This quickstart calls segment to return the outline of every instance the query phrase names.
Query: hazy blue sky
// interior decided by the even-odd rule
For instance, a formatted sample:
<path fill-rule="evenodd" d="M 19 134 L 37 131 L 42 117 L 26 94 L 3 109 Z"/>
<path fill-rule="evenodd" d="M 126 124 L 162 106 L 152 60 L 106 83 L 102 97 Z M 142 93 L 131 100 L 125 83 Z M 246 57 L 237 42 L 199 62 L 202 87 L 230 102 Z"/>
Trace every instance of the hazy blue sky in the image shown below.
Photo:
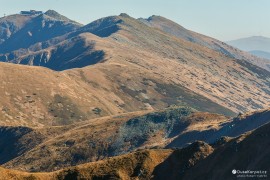
<path fill-rule="evenodd" d="M 68 17 L 84 24 L 90 23 L 92 21 L 99 18 L 111 15 L 117 15 L 124 12 L 136 18 L 143 17 L 148 17 L 154 14 L 166 17 L 174 21 L 191 30 L 225 41 L 243 37 L 254 36 L 265 36 L 270 37 L 270 25 L 269 21 L 270 17 L 270 0 L 166 0 L 94 0 L 96 1 L 88 0 L 0 0 L 0 16 L 17 13 L 22 10 L 28 10 L 32 9 L 45 11 L 49 9 L 55 10 Z"/>

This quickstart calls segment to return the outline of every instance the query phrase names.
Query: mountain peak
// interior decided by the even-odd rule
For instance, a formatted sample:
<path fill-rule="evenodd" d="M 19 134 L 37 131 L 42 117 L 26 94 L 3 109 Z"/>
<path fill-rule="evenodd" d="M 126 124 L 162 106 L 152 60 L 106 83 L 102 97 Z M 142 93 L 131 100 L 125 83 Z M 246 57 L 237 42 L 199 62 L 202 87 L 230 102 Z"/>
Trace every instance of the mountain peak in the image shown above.
<path fill-rule="evenodd" d="M 62 15 L 57 12 L 58 11 L 53 10 L 49 10 L 44 13 L 44 14 L 48 15 L 51 16 L 49 15 L 56 16 L 60 16 Z"/>
<path fill-rule="evenodd" d="M 46 15 L 57 20 L 71 22 L 76 24 L 80 24 L 62 15 L 54 10 L 49 10 L 45 12 L 44 15 Z"/>
<path fill-rule="evenodd" d="M 129 15 L 125 13 L 122 13 L 118 16 L 129 18 L 131 17 Z"/>
<path fill-rule="evenodd" d="M 150 16 L 147 20 L 160 19 L 164 19 L 164 17 L 157 15 L 154 15 Z"/>

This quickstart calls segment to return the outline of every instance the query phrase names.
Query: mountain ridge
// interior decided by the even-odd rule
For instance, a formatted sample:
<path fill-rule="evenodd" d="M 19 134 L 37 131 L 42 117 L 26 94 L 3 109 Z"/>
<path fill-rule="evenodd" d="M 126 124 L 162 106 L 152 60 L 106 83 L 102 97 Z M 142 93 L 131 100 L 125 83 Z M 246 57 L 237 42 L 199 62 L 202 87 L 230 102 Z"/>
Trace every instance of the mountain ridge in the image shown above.
<path fill-rule="evenodd" d="M 80 89 L 62 82 L 73 91 L 88 94 L 97 91 L 111 96 L 108 98 L 98 94 L 96 98 L 81 96 L 92 102 L 93 106 L 74 99 L 75 95 L 71 93 L 67 96 L 78 103 L 77 113 L 83 115 L 84 119 L 95 117 L 94 112 L 85 107 L 102 109 L 102 115 L 119 113 L 135 110 L 160 109 L 172 104 L 183 105 L 190 105 L 196 109 L 229 115 L 268 107 L 269 88 L 268 83 L 269 72 L 244 60 L 232 58 L 223 53 L 201 45 L 179 38 L 155 28 L 149 26 L 129 16 L 121 14 L 123 16 L 114 16 L 100 19 L 77 30 L 51 39 L 40 44 L 38 43 L 25 50 L 16 51 L 10 54 L 1 56 L 1 58 L 16 57 L 10 62 L 46 66 L 52 69 L 60 70 L 59 74 L 65 74 L 71 79 L 65 78 L 57 81 L 57 72 L 53 73 L 56 77 L 50 76 L 56 82 L 60 81 L 76 82 L 86 88 Z M 42 114 L 51 114 L 57 115 L 47 111 L 48 104 L 39 107 L 43 107 Z M 48 93 L 42 92 L 50 101 L 54 102 Z M 2 111 L 4 119 L 10 116 L 7 112 Z M 104 37 L 97 36 L 102 32 L 110 36 Z M 55 82 L 50 88 L 60 89 Z M 207 109 L 200 109 L 207 104 Z M 12 112 L 15 105 L 10 105 Z M 48 76 L 43 73 L 40 78 Z M 103 83 L 101 84 L 99 79 L 103 79 Z M 22 100 L 15 100 L 22 104 Z M 197 97 L 195 101 L 193 96 Z"/>
<path fill-rule="evenodd" d="M 230 45 L 230 43 L 226 44 L 225 43 L 215 39 L 186 29 L 182 26 L 168 19 L 161 16 L 158 16 L 154 15 L 146 19 L 141 18 L 137 19 L 144 23 L 151 27 L 153 27 L 172 35 L 182 39 L 202 45 L 227 55 L 227 56 L 232 57 L 238 59 L 243 59 L 253 64 L 261 67 L 269 71 L 269 62 L 266 60 L 262 58 L 257 59 L 259 58 L 254 57 L 247 53 L 234 48 L 228 45 Z"/>

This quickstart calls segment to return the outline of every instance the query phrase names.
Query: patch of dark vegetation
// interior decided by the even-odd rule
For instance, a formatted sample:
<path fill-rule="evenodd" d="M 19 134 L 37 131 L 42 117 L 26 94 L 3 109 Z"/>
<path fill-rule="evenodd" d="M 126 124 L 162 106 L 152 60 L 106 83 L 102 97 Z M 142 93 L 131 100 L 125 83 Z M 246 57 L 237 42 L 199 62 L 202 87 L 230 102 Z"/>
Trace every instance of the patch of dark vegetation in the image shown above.
<path fill-rule="evenodd" d="M 79 174 L 78 170 L 74 169 L 73 170 L 69 169 L 67 170 L 66 170 L 60 173 L 57 177 L 57 179 L 62 180 L 74 180 L 79 178 Z"/>
<path fill-rule="evenodd" d="M 195 93 L 180 85 L 170 84 L 161 84 L 157 82 L 155 82 L 156 86 L 155 90 L 164 95 L 164 97 L 162 101 L 169 105 L 183 105 L 188 106 L 203 112 L 209 112 L 214 113 L 223 114 L 227 116 L 234 116 L 237 114 L 236 113 L 214 102 L 209 99 Z"/>
<path fill-rule="evenodd" d="M 147 94 L 147 90 L 145 89 L 137 90 L 133 90 L 124 85 L 119 86 L 124 93 L 129 95 L 134 98 L 138 101 L 145 103 L 149 103 L 151 105 L 156 105 L 157 103 L 155 98 L 149 98 L 149 99 L 142 96 L 142 94 Z M 142 84 L 145 84 L 143 85 L 148 86 L 147 82 L 143 81 Z M 145 88 L 147 88 L 146 86 Z"/>
<path fill-rule="evenodd" d="M 102 111 L 103 110 L 97 107 L 92 110 L 96 115 L 100 115 Z"/>
<path fill-rule="evenodd" d="M 98 88 L 100 85 L 99 84 L 88 79 L 85 75 L 83 71 L 80 71 L 80 73 L 81 79 L 89 84 L 91 84 L 94 88 Z"/>
<path fill-rule="evenodd" d="M 65 156 L 69 158 L 66 159 L 69 159 L 71 163 L 71 165 L 75 165 L 85 163 L 87 162 L 100 160 L 106 158 L 104 157 L 108 157 L 109 149 L 108 142 L 102 142 L 95 139 L 98 142 L 96 142 L 93 140 L 88 140 L 90 141 L 88 145 L 88 146 L 71 146 L 67 152 L 65 152 Z"/>
<path fill-rule="evenodd" d="M 132 97 L 134 97 L 139 100 L 138 97 L 139 95 L 142 91 L 133 90 L 123 85 L 120 86 L 120 87 L 122 91 L 126 94 L 128 94 Z"/>
<path fill-rule="evenodd" d="M 53 125 L 66 125 L 71 124 L 76 121 L 85 120 L 87 119 L 85 113 L 81 112 L 77 105 L 72 102 L 68 97 L 64 97 L 58 94 L 57 93 L 54 97 L 54 98 L 53 102 L 50 103 L 48 109 L 49 109 L 49 113 L 54 117 Z"/>
<path fill-rule="evenodd" d="M 23 180 L 36 180 L 37 178 L 33 175 L 29 175 L 31 176 L 25 177 L 24 176 Z"/>
<path fill-rule="evenodd" d="M 164 138 L 172 137 L 178 132 L 186 128 L 189 123 L 182 118 L 189 116 L 192 113 L 197 111 L 193 109 L 188 107 L 173 107 L 161 112 L 150 113 L 146 115 L 130 119 L 125 124 L 121 126 L 116 140 L 112 146 L 111 152 L 119 152 L 122 148 L 123 152 L 127 151 L 131 151 L 143 144 L 148 139 L 156 134 L 156 133 L 161 132 L 164 134 Z M 129 149 L 123 149 L 125 146 L 126 148 L 128 143 L 130 145 Z"/>
<path fill-rule="evenodd" d="M 123 85 L 119 87 L 121 88 L 121 89 L 125 94 L 129 94 L 132 98 L 133 97 L 139 101 L 144 102 L 150 102 L 150 100 L 140 97 L 141 94 L 146 94 L 147 92 L 147 90 L 145 89 L 137 90 L 133 90 L 129 88 L 124 85 Z"/>
<path fill-rule="evenodd" d="M 116 173 L 113 175 L 103 175 L 97 176 L 99 175 L 94 175 L 92 178 L 92 180 L 113 180 L 120 179 L 118 175 Z"/>
<path fill-rule="evenodd" d="M 73 146 L 75 143 L 75 141 L 73 140 L 69 140 L 65 142 L 65 145 L 69 147 Z"/>

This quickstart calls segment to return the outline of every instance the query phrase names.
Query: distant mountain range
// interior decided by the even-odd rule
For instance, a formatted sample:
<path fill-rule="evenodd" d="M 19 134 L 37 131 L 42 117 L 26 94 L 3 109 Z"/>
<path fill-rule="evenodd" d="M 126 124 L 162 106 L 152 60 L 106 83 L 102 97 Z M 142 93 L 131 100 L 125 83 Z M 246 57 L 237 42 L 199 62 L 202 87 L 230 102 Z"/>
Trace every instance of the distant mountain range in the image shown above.
<path fill-rule="evenodd" d="M 270 59 L 270 38 L 259 36 L 254 36 L 252 37 L 244 38 L 227 42 L 228 44 L 240 49 L 244 51 L 250 52 L 252 54 L 256 56 L 268 59 Z"/>
<path fill-rule="evenodd" d="M 248 52 L 254 55 L 262 58 L 269 59 L 270 61 L 270 52 L 261 51 L 257 50 L 252 50 L 254 51 L 250 51 Z"/>

